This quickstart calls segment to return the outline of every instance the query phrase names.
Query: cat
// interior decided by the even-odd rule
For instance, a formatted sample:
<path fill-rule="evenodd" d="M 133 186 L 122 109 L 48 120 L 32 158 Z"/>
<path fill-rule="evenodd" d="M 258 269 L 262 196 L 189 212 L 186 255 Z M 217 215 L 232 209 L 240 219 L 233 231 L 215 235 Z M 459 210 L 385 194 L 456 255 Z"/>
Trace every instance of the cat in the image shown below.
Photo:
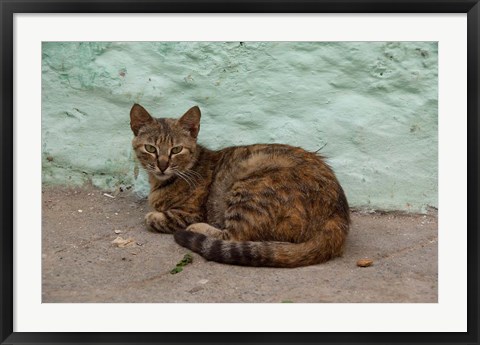
<path fill-rule="evenodd" d="M 148 229 L 155 232 L 172 233 L 177 243 L 201 255 L 208 260 L 229 264 L 250 266 L 295 267 L 321 263 L 342 254 L 350 223 L 349 206 L 343 190 L 330 167 L 326 164 L 321 156 L 298 147 L 279 144 L 260 144 L 230 147 L 214 151 L 197 144 L 201 114 L 200 109 L 195 105 L 178 119 L 168 118 L 154 118 L 140 104 L 134 104 L 130 113 L 130 123 L 134 136 L 132 144 L 138 160 L 148 173 L 150 186 L 149 203 L 154 210 L 146 215 L 145 220 Z"/>

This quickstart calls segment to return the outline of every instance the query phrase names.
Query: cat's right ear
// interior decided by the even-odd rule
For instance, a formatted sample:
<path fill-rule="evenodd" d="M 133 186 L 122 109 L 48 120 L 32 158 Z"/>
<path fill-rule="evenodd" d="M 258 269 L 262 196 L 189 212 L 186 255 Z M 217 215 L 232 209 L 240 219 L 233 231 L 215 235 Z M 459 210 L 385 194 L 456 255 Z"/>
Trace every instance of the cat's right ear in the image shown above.
<path fill-rule="evenodd" d="M 130 125 L 133 132 L 136 137 L 138 133 L 141 128 L 147 124 L 148 124 L 154 121 L 154 120 L 150 115 L 142 106 L 138 104 L 134 104 L 130 112 Z"/>

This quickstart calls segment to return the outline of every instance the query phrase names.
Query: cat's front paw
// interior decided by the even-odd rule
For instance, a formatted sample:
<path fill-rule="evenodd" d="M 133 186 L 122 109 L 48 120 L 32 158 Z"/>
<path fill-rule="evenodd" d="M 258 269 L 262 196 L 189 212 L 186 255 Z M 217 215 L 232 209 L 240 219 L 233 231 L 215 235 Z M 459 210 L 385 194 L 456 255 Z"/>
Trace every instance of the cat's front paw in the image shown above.
<path fill-rule="evenodd" d="M 168 233 L 172 233 L 172 232 L 168 227 L 167 223 L 167 219 L 163 212 L 153 211 L 155 212 L 150 212 L 146 214 L 145 218 L 145 222 L 148 230 L 155 232 Z"/>
<path fill-rule="evenodd" d="M 214 227 L 206 223 L 194 223 L 187 227 L 186 230 L 203 234 L 207 236 L 223 239 L 227 239 L 226 234 L 227 236 L 227 231 L 224 231 Z"/>

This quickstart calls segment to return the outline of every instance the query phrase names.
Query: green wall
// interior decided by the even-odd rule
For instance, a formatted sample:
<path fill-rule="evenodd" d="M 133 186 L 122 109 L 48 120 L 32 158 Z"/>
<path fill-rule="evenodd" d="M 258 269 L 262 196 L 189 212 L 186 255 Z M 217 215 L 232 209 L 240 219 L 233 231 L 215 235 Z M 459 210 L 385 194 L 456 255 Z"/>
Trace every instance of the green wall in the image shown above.
<path fill-rule="evenodd" d="M 141 196 L 148 194 L 148 185 L 142 172 L 135 178 L 135 161 L 130 144 L 132 136 L 129 126 L 129 110 L 134 102 L 140 103 L 156 117 L 177 117 L 194 105 L 199 105 L 203 114 L 199 142 L 213 149 L 231 145 L 265 142 L 282 142 L 314 151 L 320 149 L 336 172 L 352 206 L 367 209 L 425 211 L 429 205 L 437 208 L 438 114 L 438 62 L 437 43 L 429 42 L 160 42 L 44 42 L 42 49 L 42 137 L 43 183 L 77 185 L 91 181 L 94 185 L 107 189 L 132 186 Z"/>

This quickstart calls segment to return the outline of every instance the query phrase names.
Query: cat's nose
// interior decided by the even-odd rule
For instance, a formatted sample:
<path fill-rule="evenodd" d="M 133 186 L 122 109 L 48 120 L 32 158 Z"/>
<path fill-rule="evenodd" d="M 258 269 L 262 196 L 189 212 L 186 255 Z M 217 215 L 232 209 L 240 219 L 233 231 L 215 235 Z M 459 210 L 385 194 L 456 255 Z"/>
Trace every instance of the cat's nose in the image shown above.
<path fill-rule="evenodd" d="M 158 166 L 162 173 L 168 168 L 168 159 L 162 158 L 161 157 L 158 161 Z"/>

